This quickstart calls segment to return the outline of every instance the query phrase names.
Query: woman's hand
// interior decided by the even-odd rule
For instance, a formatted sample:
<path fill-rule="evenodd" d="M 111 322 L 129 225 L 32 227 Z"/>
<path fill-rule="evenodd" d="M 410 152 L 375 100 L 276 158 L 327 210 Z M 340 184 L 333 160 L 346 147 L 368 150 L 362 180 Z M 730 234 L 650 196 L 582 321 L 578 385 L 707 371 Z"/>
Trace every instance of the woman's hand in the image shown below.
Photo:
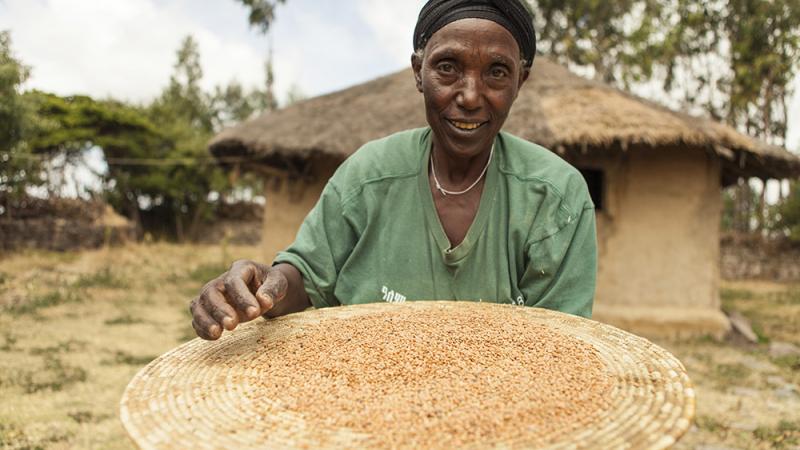
<path fill-rule="evenodd" d="M 302 278 L 298 270 L 289 264 L 281 264 L 273 267 L 247 260 L 240 260 L 233 263 L 228 271 L 205 285 L 198 296 L 190 303 L 190 311 L 193 317 L 192 325 L 198 336 L 207 340 L 217 340 L 222 334 L 223 330 L 233 330 L 241 323 L 247 322 L 264 315 L 274 317 L 302 310 L 311 305 L 302 287 Z"/>

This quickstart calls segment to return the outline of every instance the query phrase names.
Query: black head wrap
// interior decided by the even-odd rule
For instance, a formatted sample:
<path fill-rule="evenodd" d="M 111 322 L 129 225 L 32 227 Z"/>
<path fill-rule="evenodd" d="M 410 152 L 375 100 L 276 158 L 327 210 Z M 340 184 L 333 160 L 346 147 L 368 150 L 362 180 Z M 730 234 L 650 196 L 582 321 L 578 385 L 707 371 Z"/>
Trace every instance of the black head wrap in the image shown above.
<path fill-rule="evenodd" d="M 536 37 L 533 25 L 533 18 L 529 9 L 519 0 L 429 0 L 421 10 L 414 33 L 414 51 L 423 49 L 432 35 L 437 31 L 452 22 L 467 18 L 476 18 L 494 21 L 508 30 L 518 43 L 527 68 L 531 68 L 536 52 Z"/>

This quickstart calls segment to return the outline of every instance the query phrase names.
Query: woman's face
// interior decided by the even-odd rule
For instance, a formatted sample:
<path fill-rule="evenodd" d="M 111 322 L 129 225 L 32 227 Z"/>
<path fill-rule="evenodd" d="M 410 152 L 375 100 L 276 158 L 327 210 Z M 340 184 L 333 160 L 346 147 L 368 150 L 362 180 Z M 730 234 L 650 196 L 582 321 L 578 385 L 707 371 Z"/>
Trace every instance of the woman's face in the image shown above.
<path fill-rule="evenodd" d="M 434 133 L 434 144 L 454 157 L 471 158 L 489 149 L 504 123 L 521 87 L 527 78 L 530 71 L 521 67 L 519 46 L 509 31 L 495 22 L 482 19 L 463 19 L 448 24 L 432 35 L 426 46 L 423 59 L 412 55 L 412 62 L 417 82 L 417 87 L 424 95 L 427 120 Z"/>

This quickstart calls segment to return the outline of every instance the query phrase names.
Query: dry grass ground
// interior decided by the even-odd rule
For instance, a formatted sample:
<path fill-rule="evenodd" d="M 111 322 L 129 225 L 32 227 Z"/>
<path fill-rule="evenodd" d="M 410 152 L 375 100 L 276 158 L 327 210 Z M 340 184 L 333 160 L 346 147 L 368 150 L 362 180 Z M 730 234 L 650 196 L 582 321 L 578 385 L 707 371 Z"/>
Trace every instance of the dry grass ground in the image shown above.
<path fill-rule="evenodd" d="M 118 420 L 118 401 L 126 384 L 135 373 L 154 357 L 193 337 L 186 304 L 206 280 L 221 272 L 233 259 L 258 257 L 259 248 L 154 244 L 143 244 L 105 250 L 62 254 L 32 253 L 8 255 L 0 259 L 0 449 L 72 448 L 133 449 Z M 749 283 L 725 285 L 724 307 L 740 312 L 751 320 L 763 343 L 751 346 L 715 342 L 709 339 L 659 342 L 683 360 L 698 388 L 698 414 L 696 424 L 678 447 L 683 449 L 764 448 L 794 448 L 800 445 L 800 358 L 794 356 L 775 358 L 768 355 L 769 342 L 787 342 L 800 346 L 800 286 Z"/>

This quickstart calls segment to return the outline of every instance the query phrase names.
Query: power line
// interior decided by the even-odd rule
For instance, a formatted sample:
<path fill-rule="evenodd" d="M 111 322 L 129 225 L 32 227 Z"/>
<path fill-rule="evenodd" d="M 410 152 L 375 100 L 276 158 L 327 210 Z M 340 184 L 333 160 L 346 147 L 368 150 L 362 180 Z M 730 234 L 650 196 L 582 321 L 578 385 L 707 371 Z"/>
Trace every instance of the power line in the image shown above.
<path fill-rule="evenodd" d="M 252 157 L 217 157 L 207 160 L 201 160 L 194 158 L 112 158 L 103 158 L 108 165 L 121 166 L 192 166 L 215 165 L 222 163 L 231 164 L 255 162 L 260 160 Z M 6 153 L 0 157 L 0 161 L 4 162 L 10 159 L 48 161 L 50 157 L 39 155 L 11 154 Z"/>

